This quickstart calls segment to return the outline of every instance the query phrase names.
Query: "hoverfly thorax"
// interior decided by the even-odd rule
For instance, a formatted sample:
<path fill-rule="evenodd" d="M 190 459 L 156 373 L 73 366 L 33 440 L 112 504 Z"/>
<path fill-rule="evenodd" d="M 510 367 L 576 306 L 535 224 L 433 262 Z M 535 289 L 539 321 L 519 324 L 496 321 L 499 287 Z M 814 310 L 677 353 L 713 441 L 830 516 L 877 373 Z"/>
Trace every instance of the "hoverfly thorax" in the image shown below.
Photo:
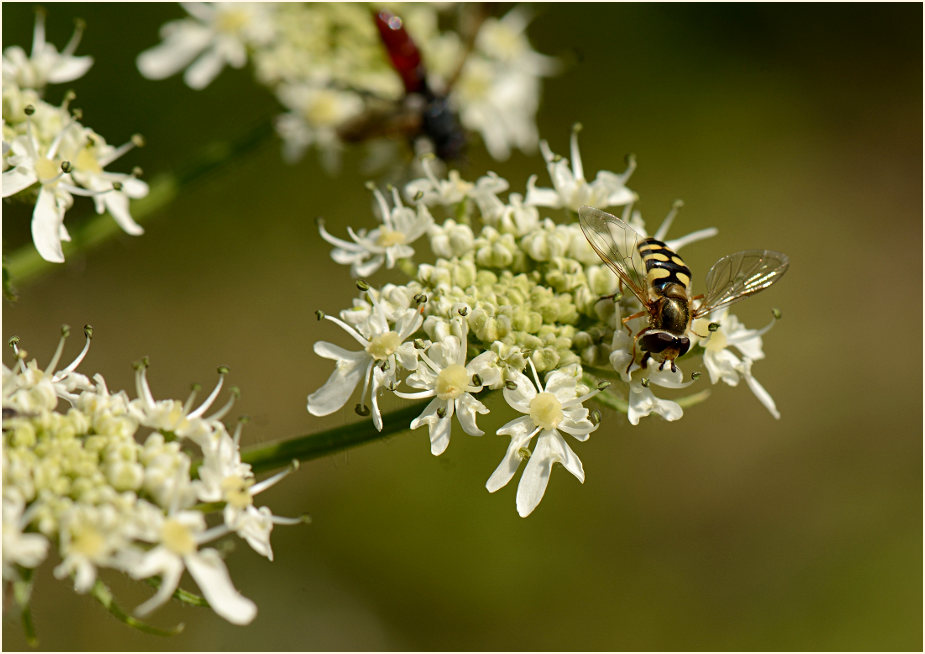
<path fill-rule="evenodd" d="M 783 253 L 767 250 L 746 250 L 722 257 L 712 267 L 706 277 L 707 290 L 698 306 L 694 307 L 694 298 L 690 294 L 691 272 L 679 255 L 663 242 L 640 234 L 629 224 L 617 217 L 586 205 L 579 210 L 579 220 L 582 230 L 595 252 L 617 275 L 622 285 L 629 288 L 642 305 L 643 310 L 622 319 L 623 326 L 633 334 L 627 323 L 633 319 L 647 317 L 649 323 L 634 336 L 634 349 L 627 373 L 635 359 L 636 345 L 644 352 L 640 365 L 644 367 L 650 357 L 660 362 L 660 369 L 667 363 L 676 371 L 675 360 L 689 351 L 690 343 L 687 333 L 693 320 L 762 290 L 777 282 L 789 266 L 789 258 Z M 644 264 L 644 270 L 636 263 L 637 259 Z"/>

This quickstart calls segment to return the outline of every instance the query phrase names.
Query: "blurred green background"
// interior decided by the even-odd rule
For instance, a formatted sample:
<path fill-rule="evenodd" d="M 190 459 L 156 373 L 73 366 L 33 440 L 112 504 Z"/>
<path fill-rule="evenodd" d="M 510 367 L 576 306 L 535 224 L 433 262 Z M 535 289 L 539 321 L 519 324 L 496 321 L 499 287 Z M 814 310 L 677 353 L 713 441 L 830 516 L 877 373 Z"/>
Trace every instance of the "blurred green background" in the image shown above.
<path fill-rule="evenodd" d="M 566 156 L 571 123 L 581 121 L 585 171 L 623 170 L 625 154 L 635 152 L 640 166 L 630 183 L 650 224 L 657 225 L 676 197 L 686 201 L 672 234 L 716 225 L 720 236 L 684 250 L 696 280 L 722 254 L 744 248 L 775 248 L 790 254 L 793 268 L 781 284 L 735 311 L 752 327 L 765 325 L 772 305 L 784 311 L 753 371 L 784 415 L 776 422 L 745 387 L 715 386 L 713 397 L 672 424 L 651 417 L 633 429 L 620 414 L 605 412 L 604 426 L 576 450 L 587 472 L 583 486 L 557 467 L 542 505 L 525 521 L 514 512 L 515 483 L 492 496 L 483 489 L 508 440 L 489 433 L 479 440 L 457 432 L 446 454 L 433 458 L 423 429 L 310 463 L 260 498 L 281 515 L 311 514 L 312 525 L 276 528 L 272 564 L 240 545 L 228 558 L 235 585 L 261 607 L 256 622 L 245 628 L 229 625 L 207 610 L 169 604 L 153 616 L 157 625 L 187 624 L 182 636 L 164 639 L 127 629 L 42 567 L 35 590 L 34 615 L 43 648 L 75 650 L 922 650 L 922 35 L 921 4 L 537 4 L 530 34 L 536 50 L 562 58 L 567 69 L 546 83 L 539 118 L 541 136 Z M 133 389 L 131 362 L 149 354 L 151 385 L 157 397 L 185 397 L 191 381 L 212 384 L 217 364 L 227 364 L 243 394 L 234 413 L 253 416 L 244 438 L 254 444 L 357 420 L 350 408 L 321 420 L 305 413 L 305 395 L 323 384 L 332 366 L 311 351 L 318 338 L 347 344 L 338 327 L 315 321 L 314 310 L 338 311 L 356 294 L 347 270 L 331 262 L 313 219 L 324 215 L 334 231 L 373 223 L 358 154 L 347 155 L 340 176 L 329 176 L 311 153 L 297 166 L 283 164 L 276 141 L 187 190 L 138 237 L 124 235 L 86 256 L 74 256 L 3 307 L 3 339 L 16 333 L 41 363 L 52 355 L 61 323 L 95 325 L 95 342 L 81 370 L 104 373 L 111 388 Z M 78 54 L 93 54 L 97 63 L 74 87 L 87 123 L 117 145 L 140 131 L 149 144 L 111 167 L 119 171 L 142 165 L 148 179 L 183 162 L 203 145 L 236 135 L 277 110 L 274 100 L 244 71 L 227 70 L 204 92 L 191 91 L 177 78 L 145 82 L 133 67 L 136 53 L 156 43 L 161 23 L 184 14 L 175 4 L 47 4 L 49 39 L 63 47 L 78 15 L 89 24 Z M 476 146 L 464 174 L 470 179 L 494 169 L 522 192 L 531 172 L 549 184 L 539 153 L 493 162 Z M 3 45 L 31 46 L 33 4 L 3 4 Z M 4 253 L 27 239 L 29 211 L 4 205 Z M 25 648 L 16 611 L 4 606 L 3 647 Z M 124 606 L 133 607 L 151 591 L 110 575 Z M 72 227 L 92 208 L 85 199 L 67 214 Z"/>

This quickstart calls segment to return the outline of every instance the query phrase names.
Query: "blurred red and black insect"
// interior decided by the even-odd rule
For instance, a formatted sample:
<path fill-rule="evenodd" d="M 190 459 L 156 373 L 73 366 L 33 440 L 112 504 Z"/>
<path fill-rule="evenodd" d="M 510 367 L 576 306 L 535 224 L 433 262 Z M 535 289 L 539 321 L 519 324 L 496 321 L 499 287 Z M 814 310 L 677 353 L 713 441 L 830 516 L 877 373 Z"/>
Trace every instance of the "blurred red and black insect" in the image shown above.
<path fill-rule="evenodd" d="M 338 132 L 344 142 L 361 142 L 373 138 L 403 136 L 412 143 L 422 137 L 429 140 L 436 155 L 444 161 L 457 161 L 463 157 L 467 141 L 466 134 L 449 99 L 449 93 L 465 61 L 465 57 L 442 92 L 435 91 L 427 81 L 427 70 L 419 49 L 407 31 L 401 18 L 385 10 L 374 13 L 374 20 L 391 64 L 402 80 L 404 93 L 400 106 L 378 111 L 370 111 L 343 126 Z M 471 50 L 474 33 L 467 46 L 466 53 Z"/>

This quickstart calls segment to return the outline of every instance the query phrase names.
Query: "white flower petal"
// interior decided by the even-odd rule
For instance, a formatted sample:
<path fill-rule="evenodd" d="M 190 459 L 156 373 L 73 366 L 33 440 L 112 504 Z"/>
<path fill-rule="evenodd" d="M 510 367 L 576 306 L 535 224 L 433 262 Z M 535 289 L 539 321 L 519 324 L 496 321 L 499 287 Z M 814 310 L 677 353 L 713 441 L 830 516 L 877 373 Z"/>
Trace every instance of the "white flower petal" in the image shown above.
<path fill-rule="evenodd" d="M 206 549 L 185 558 L 186 566 L 196 582 L 210 606 L 217 614 L 234 624 L 249 624 L 256 615 L 257 609 L 255 603 L 243 596 L 234 588 L 226 567 L 218 553 L 213 549 Z"/>
<path fill-rule="evenodd" d="M 60 229 L 63 218 L 62 212 L 59 211 L 53 192 L 43 188 L 38 195 L 31 223 L 31 230 L 34 243 L 40 255 L 47 261 L 59 263 L 64 262 L 64 257 L 61 242 Z"/>

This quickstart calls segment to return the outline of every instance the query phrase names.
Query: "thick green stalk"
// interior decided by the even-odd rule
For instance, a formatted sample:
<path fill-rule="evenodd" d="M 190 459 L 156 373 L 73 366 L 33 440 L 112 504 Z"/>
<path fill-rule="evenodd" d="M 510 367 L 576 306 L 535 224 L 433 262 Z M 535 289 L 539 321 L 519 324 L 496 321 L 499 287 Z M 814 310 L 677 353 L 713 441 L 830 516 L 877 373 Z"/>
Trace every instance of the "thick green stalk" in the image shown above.
<path fill-rule="evenodd" d="M 149 184 L 149 193 L 144 197 L 131 202 L 132 217 L 140 224 L 160 212 L 173 201 L 184 187 L 244 155 L 249 153 L 266 141 L 273 132 L 270 122 L 263 121 L 234 141 L 213 143 L 198 153 L 191 163 L 175 172 L 159 174 Z M 92 216 L 70 231 L 73 240 L 61 243 L 66 258 L 80 251 L 87 251 L 104 243 L 123 231 L 108 213 Z M 29 242 L 4 257 L 4 269 L 14 287 L 20 287 L 38 279 L 60 265 L 46 261 L 39 255 L 33 243 Z"/>
<path fill-rule="evenodd" d="M 411 421 L 421 413 L 430 400 L 425 400 L 383 415 L 383 431 L 377 431 L 370 420 L 337 427 L 324 431 L 242 451 L 242 461 L 250 464 L 254 472 L 258 473 L 287 466 L 294 460 L 303 461 L 314 459 L 407 430 Z"/>

